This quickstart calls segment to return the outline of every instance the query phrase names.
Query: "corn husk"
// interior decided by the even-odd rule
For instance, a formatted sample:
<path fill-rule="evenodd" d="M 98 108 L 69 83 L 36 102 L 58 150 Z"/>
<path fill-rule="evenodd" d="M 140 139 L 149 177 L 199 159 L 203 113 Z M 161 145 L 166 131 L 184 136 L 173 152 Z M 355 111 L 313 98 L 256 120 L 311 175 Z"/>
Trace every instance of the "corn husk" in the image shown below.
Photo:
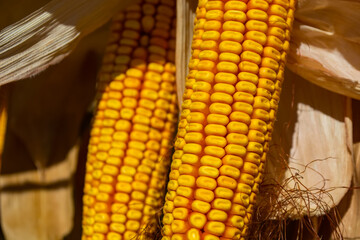
<path fill-rule="evenodd" d="M 131 2 L 138 1 L 122 0 L 80 0 L 76 1 L 68 0 L 53 0 L 41 8 L 17 22 L 0 31 L 0 85 L 14 81 L 27 78 L 36 75 L 51 65 L 58 63 L 65 57 L 69 55 L 83 37 L 92 32 L 104 24 L 120 9 L 127 6 Z"/>
<path fill-rule="evenodd" d="M 292 37 L 292 45 L 290 54 L 289 54 L 287 67 L 305 79 L 331 91 L 360 100 L 360 28 L 359 30 L 360 19 L 359 15 L 360 9 L 360 2 L 356 0 L 341 1 L 339 0 L 299 0 L 294 23 Z"/>
<path fill-rule="evenodd" d="M 333 93 L 306 81 L 302 78 L 288 71 L 285 77 L 277 118 L 268 158 L 266 174 L 264 184 L 274 184 L 275 189 L 279 186 L 277 205 L 274 206 L 274 218 L 285 218 L 298 219 L 304 216 L 316 216 L 325 215 L 332 208 L 338 205 L 350 187 L 353 175 L 352 128 L 351 100 L 341 95 Z"/>

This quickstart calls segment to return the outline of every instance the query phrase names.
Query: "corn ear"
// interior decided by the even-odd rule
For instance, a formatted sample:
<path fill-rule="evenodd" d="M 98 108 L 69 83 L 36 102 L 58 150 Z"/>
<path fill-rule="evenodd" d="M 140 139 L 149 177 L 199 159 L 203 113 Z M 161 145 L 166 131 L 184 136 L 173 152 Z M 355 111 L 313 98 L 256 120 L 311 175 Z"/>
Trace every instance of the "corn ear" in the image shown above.
<path fill-rule="evenodd" d="M 159 218 L 157 209 L 162 205 L 163 194 L 169 162 L 171 143 L 175 127 L 177 112 L 174 57 L 175 53 L 175 0 L 145 0 L 140 4 L 128 7 L 125 12 L 120 13 L 113 19 L 111 38 L 106 48 L 98 84 L 98 104 L 91 132 L 86 169 L 83 203 L 83 234 L 82 239 L 110 240 L 131 239 L 142 234 L 148 234 L 144 238 L 151 239 L 151 235 L 155 230 L 153 226 Z"/>
<path fill-rule="evenodd" d="M 264 166 L 273 128 L 283 80 L 286 57 L 289 47 L 291 26 L 294 17 L 295 1 L 281 0 L 218 1 L 208 0 L 199 0 L 196 16 L 192 46 L 192 55 L 189 65 L 189 73 L 186 79 L 182 108 L 169 180 L 164 210 L 162 240 L 203 239 L 210 240 L 243 239 L 247 237 L 260 184 L 263 178 Z"/>

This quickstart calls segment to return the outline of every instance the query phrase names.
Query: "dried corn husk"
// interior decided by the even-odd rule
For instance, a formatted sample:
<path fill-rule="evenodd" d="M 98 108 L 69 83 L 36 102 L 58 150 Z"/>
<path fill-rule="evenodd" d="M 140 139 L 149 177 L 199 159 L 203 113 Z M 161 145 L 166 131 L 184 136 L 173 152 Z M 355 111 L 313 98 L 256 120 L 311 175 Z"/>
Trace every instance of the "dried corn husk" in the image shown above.
<path fill-rule="evenodd" d="M 33 76 L 38 73 L 44 70 L 49 66 L 58 63 L 72 51 L 76 46 L 81 38 L 94 31 L 105 23 L 121 8 L 126 6 L 131 2 L 138 1 L 122 0 L 80 0 L 76 1 L 68 0 L 53 0 L 38 10 L 16 23 L 0 31 L 0 85 Z"/>
<path fill-rule="evenodd" d="M 274 213 L 275 217 L 286 217 L 297 219 L 303 216 L 318 216 L 326 214 L 332 208 L 338 205 L 348 190 L 352 181 L 354 165 L 352 159 L 352 123 L 351 102 L 349 98 L 331 92 L 321 88 L 288 71 L 285 77 L 278 114 L 268 159 L 265 184 L 273 183 L 276 187 L 277 183 L 281 187 Z"/>
<path fill-rule="evenodd" d="M 356 0 L 340 1 L 342 0 L 298 0 L 298 7 L 295 16 L 293 31 L 291 52 L 288 58 L 288 68 L 305 79 L 331 91 L 351 97 L 356 99 L 360 99 L 360 28 L 359 30 L 360 19 L 359 15 L 360 9 L 360 2 Z"/>

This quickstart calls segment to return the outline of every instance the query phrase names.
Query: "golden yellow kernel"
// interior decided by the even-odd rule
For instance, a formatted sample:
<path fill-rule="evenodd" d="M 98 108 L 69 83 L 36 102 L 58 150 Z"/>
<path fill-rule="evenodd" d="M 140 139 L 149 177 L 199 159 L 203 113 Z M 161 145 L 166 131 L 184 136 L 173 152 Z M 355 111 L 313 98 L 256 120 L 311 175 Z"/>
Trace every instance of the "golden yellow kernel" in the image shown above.
<path fill-rule="evenodd" d="M 145 195 L 143 192 L 138 191 L 134 191 L 132 192 L 131 193 L 131 199 L 140 201 L 144 201 L 146 196 Z"/>
<path fill-rule="evenodd" d="M 217 124 L 207 124 L 205 128 L 205 133 L 208 135 L 225 136 L 227 134 L 227 130 L 225 126 Z"/>
<path fill-rule="evenodd" d="M 237 91 L 252 94 L 250 95 L 255 95 L 257 92 L 257 88 L 255 84 L 247 81 L 239 81 L 236 85 L 236 87 Z M 245 97 L 245 95 L 243 93 L 241 96 L 239 94 L 238 97 Z M 235 100 L 235 95 L 234 98 Z"/>
<path fill-rule="evenodd" d="M 205 142 L 207 145 L 211 145 L 221 147 L 225 147 L 227 143 L 226 139 L 223 137 L 211 135 L 205 138 Z"/>
<path fill-rule="evenodd" d="M 102 233 L 96 233 L 92 236 L 92 240 L 105 240 L 105 235 Z M 94 228 L 95 230 L 95 227 Z"/>
<path fill-rule="evenodd" d="M 272 47 L 281 52 L 283 49 L 283 43 L 284 45 L 283 41 L 281 41 L 278 37 L 274 36 L 268 36 L 267 40 L 266 45 Z"/>
<path fill-rule="evenodd" d="M 258 84 L 258 88 L 264 88 L 269 91 L 272 92 L 274 92 L 275 88 L 275 86 L 274 82 L 268 79 L 264 78 L 260 78 Z"/>
<path fill-rule="evenodd" d="M 229 216 L 229 218 L 227 222 L 230 226 L 240 228 L 238 229 L 242 229 L 243 228 L 245 223 L 244 224 L 244 220 L 243 217 L 235 215 L 231 216 Z"/>
<path fill-rule="evenodd" d="M 244 23 L 246 22 L 247 18 L 246 13 L 245 15 L 244 11 L 234 10 L 229 10 L 227 11 L 226 11 L 223 17 L 224 17 L 224 21 L 232 21 Z"/>
<path fill-rule="evenodd" d="M 244 183 L 239 183 L 237 187 L 237 192 L 243 193 L 247 194 L 246 195 L 248 199 L 248 195 L 250 195 L 251 191 L 251 187 L 248 185 Z M 242 204 L 245 206 L 245 204 L 237 202 L 237 203 Z"/>
<path fill-rule="evenodd" d="M 243 167 L 243 171 L 246 173 L 251 174 L 253 176 L 257 176 L 258 172 L 258 168 L 257 165 L 256 165 L 253 163 L 249 162 L 245 162 Z"/>
<path fill-rule="evenodd" d="M 202 123 L 204 122 L 200 119 L 205 119 L 205 116 L 201 115 L 198 115 L 201 114 L 202 114 L 202 112 L 206 111 L 208 105 L 206 103 L 200 102 L 192 102 L 189 107 L 190 111 L 195 112 L 200 112 L 199 114 L 198 113 L 195 113 L 195 117 L 191 112 L 187 117 L 188 122 L 195 122 Z"/>
<path fill-rule="evenodd" d="M 189 123 L 186 127 L 186 131 L 189 132 L 199 132 L 203 130 L 203 125 L 198 123 Z"/>
<path fill-rule="evenodd" d="M 135 231 L 128 231 L 128 230 L 124 232 L 123 236 L 124 240 L 130 240 L 136 238 L 137 234 Z M 135 226 L 137 226 L 136 224 Z"/>
<path fill-rule="evenodd" d="M 206 83 L 204 84 L 208 83 L 212 83 L 214 78 L 214 74 L 212 72 L 208 71 L 199 71 L 195 74 L 195 78 L 197 81 L 196 83 L 198 83 L 198 81 L 203 81 Z M 207 86 L 204 86 L 202 87 L 207 88 Z M 195 87 L 195 84 L 193 86 Z M 195 88 L 193 89 L 195 90 Z M 200 92 L 200 89 L 199 90 Z"/>
<path fill-rule="evenodd" d="M 215 196 L 220 199 L 220 198 L 225 199 L 232 199 L 234 195 L 234 193 L 231 189 L 224 187 L 217 187 L 215 190 Z"/>
<path fill-rule="evenodd" d="M 243 112 L 249 115 L 251 115 L 253 112 L 253 106 L 250 104 L 243 102 L 236 102 L 232 105 L 232 109 L 235 111 Z"/>
<path fill-rule="evenodd" d="M 286 9 L 288 9 L 290 7 L 290 3 L 293 1 L 283 0 L 275 0 L 271 2 L 273 3 L 271 4 L 277 4 L 281 6 Z"/>
<path fill-rule="evenodd" d="M 211 85 L 206 81 L 207 82 L 199 81 L 195 83 L 192 88 L 193 88 L 194 91 L 198 91 L 209 92 L 211 88 Z M 214 78 L 214 75 L 212 75 L 212 78 Z M 212 82 L 212 81 L 213 80 L 209 81 Z"/>
<path fill-rule="evenodd" d="M 196 175 L 196 168 L 193 166 L 189 164 L 182 164 L 179 168 L 180 175 L 181 174 L 192 175 Z M 186 157 L 185 155 L 184 158 Z"/>
<path fill-rule="evenodd" d="M 282 55 L 282 59 L 285 63 L 286 61 L 286 56 L 290 49 L 290 43 L 287 39 L 286 41 L 284 41 L 283 45 L 283 49 L 284 51 Z"/>
<path fill-rule="evenodd" d="M 231 41 L 222 41 L 219 45 L 219 50 L 222 52 L 229 52 L 237 54 L 240 54 L 242 50 L 242 47 L 240 43 L 239 42 Z"/>
<path fill-rule="evenodd" d="M 224 156 L 225 154 L 225 152 L 223 148 L 215 146 L 206 146 L 204 149 L 204 153 L 208 155 L 209 155 L 220 158 Z"/>
<path fill-rule="evenodd" d="M 224 15 L 222 10 L 208 10 L 210 11 L 206 11 L 205 17 L 207 21 L 214 20 L 218 21 L 222 21 L 226 14 L 225 12 L 225 15 Z"/>
<path fill-rule="evenodd" d="M 187 143 L 187 145 L 186 143 L 183 149 L 185 154 L 186 153 L 199 154 L 201 152 L 202 148 L 203 147 L 199 144 L 191 143 Z"/>
<path fill-rule="evenodd" d="M 243 33 L 245 32 L 245 25 L 243 23 L 235 21 L 226 21 L 222 26 L 223 31 L 233 31 Z M 219 30 L 220 28 L 218 29 L 213 29 L 215 30 Z"/>
<path fill-rule="evenodd" d="M 190 226 L 194 227 L 198 229 L 202 229 L 205 224 L 207 221 L 207 220 L 206 216 L 202 213 L 196 212 L 192 212 L 190 216 L 189 221 Z"/>
<path fill-rule="evenodd" d="M 222 222 L 226 221 L 226 220 L 228 216 L 226 212 L 221 210 L 213 209 L 207 214 L 207 219 L 210 221 L 218 221 Z"/>
<path fill-rule="evenodd" d="M 213 157 L 213 156 L 206 155 L 204 156 L 200 159 L 200 161 L 202 165 L 211 166 L 217 168 L 221 166 L 222 162 L 220 158 Z"/>
<path fill-rule="evenodd" d="M 248 20 L 256 20 L 266 22 L 268 19 L 268 15 L 265 11 L 258 9 L 251 9 L 249 10 L 248 10 L 246 14 L 248 18 Z"/>
<path fill-rule="evenodd" d="M 188 187 L 180 186 L 176 189 L 176 194 L 182 196 L 189 198 L 191 198 L 193 195 L 193 189 Z"/>
<path fill-rule="evenodd" d="M 216 64 L 212 61 L 206 60 L 202 60 L 198 63 L 197 67 L 199 71 L 212 71 L 214 69 L 215 65 Z"/>
<path fill-rule="evenodd" d="M 202 188 L 208 189 L 210 190 L 214 190 L 216 188 L 217 184 L 215 179 L 203 176 L 201 176 L 196 179 L 196 183 L 197 187 Z"/>
<path fill-rule="evenodd" d="M 139 191 L 146 192 L 148 189 L 148 185 L 142 182 L 138 181 L 135 181 L 131 184 L 133 189 Z"/>
<path fill-rule="evenodd" d="M 268 25 L 265 22 L 256 20 L 250 20 L 246 22 L 246 27 L 248 31 L 258 31 L 266 34 L 268 29 Z"/>
<path fill-rule="evenodd" d="M 246 3 L 239 1 L 229 1 L 225 3 L 224 9 L 225 11 L 232 10 L 244 11 L 244 13 L 247 9 L 247 7 Z"/>
<path fill-rule="evenodd" d="M 178 189 L 178 184 L 177 180 L 170 180 L 168 183 L 167 189 L 170 190 L 176 191 L 177 187 Z"/>
<path fill-rule="evenodd" d="M 236 54 L 228 52 L 224 52 L 220 54 L 219 59 L 221 61 L 227 61 L 235 64 L 239 64 L 240 62 L 240 57 Z"/>
<path fill-rule="evenodd" d="M 282 29 L 278 27 L 269 27 L 268 31 L 268 35 L 270 36 L 274 36 L 281 40 L 282 41 L 286 40 L 285 39 L 285 31 Z"/>
<path fill-rule="evenodd" d="M 210 95 L 206 92 L 205 92 L 197 91 L 199 92 L 194 92 L 191 97 L 191 99 L 193 102 L 198 101 L 206 103 L 208 103 L 210 99 Z"/>
<path fill-rule="evenodd" d="M 252 62 L 246 61 L 242 61 L 241 63 L 240 61 L 239 67 L 240 71 L 247 72 L 255 74 L 258 74 L 259 70 L 259 68 L 257 64 Z"/>
<path fill-rule="evenodd" d="M 202 41 L 201 39 L 194 39 L 191 44 L 191 49 L 199 49 L 201 45 Z"/>
<path fill-rule="evenodd" d="M 248 138 L 247 136 L 243 134 L 233 133 L 229 133 L 226 137 L 227 143 L 230 144 L 232 143 L 242 145 L 242 146 L 246 146 L 248 142 Z"/>
<path fill-rule="evenodd" d="M 163 223 L 168 225 L 172 223 L 174 219 L 173 215 L 170 213 L 166 213 L 165 215 L 164 213 L 163 222 Z"/>
<path fill-rule="evenodd" d="M 172 213 L 174 218 L 174 219 L 185 220 L 187 219 L 189 214 L 189 210 L 186 208 L 175 208 Z"/>
<path fill-rule="evenodd" d="M 209 166 L 201 166 L 199 169 L 199 175 L 201 176 L 205 176 L 210 177 L 215 179 L 216 178 L 219 176 L 219 170 L 217 168 Z"/>
<path fill-rule="evenodd" d="M 219 72 L 226 72 L 236 74 L 238 71 L 238 67 L 235 63 L 229 62 L 219 62 L 216 67 Z"/>
<path fill-rule="evenodd" d="M 260 96 L 256 96 L 254 99 L 254 108 L 262 109 L 268 111 L 270 110 L 270 103 L 268 99 L 264 97 Z"/>
<path fill-rule="evenodd" d="M 277 91 L 275 91 L 272 95 L 271 92 L 264 88 L 257 88 L 257 92 L 256 95 L 266 97 L 264 98 L 270 99 L 272 98 L 277 100 L 278 101 L 279 101 L 279 97 Z"/>
<path fill-rule="evenodd" d="M 218 57 L 218 53 L 212 50 L 203 50 L 205 51 L 201 51 L 199 55 L 199 59 L 202 60 L 206 60 L 217 61 Z"/>
<path fill-rule="evenodd" d="M 234 133 L 247 134 L 248 130 L 248 126 L 245 124 L 241 122 L 233 122 L 233 121 L 229 123 L 226 128 L 227 128 L 228 132 L 230 133 Z"/>
<path fill-rule="evenodd" d="M 189 227 L 188 223 L 182 220 L 174 220 L 171 225 L 171 229 L 173 233 L 185 233 L 189 228 Z"/>
<path fill-rule="evenodd" d="M 235 203 L 233 204 L 229 213 L 232 214 L 241 216 L 245 216 L 246 214 L 246 208 L 245 206 L 249 205 L 249 196 L 248 196 L 244 194 L 237 193 L 235 198 L 233 198 L 238 200 L 235 202 L 244 202 L 247 204 L 245 205 L 237 204 Z M 243 200 L 239 200 L 242 198 L 243 198 Z"/>
<path fill-rule="evenodd" d="M 203 139 L 203 134 L 201 133 L 193 132 L 189 132 L 191 133 L 187 133 L 184 138 L 187 143 L 201 143 L 201 142 Z"/>
<path fill-rule="evenodd" d="M 223 175 L 231 177 L 235 179 L 238 179 L 240 175 L 240 170 L 238 168 L 228 165 L 224 165 L 220 168 L 220 172 L 222 176 Z M 229 156 L 228 154 L 227 156 Z"/>
<path fill-rule="evenodd" d="M 229 105 L 221 103 L 212 103 L 209 108 L 210 113 L 226 115 L 229 115 L 232 111 L 231 107 Z"/>
<path fill-rule="evenodd" d="M 212 203 L 212 207 L 215 209 L 226 211 L 229 211 L 231 209 L 232 205 L 231 201 L 227 199 L 219 198 L 215 198 L 215 199 Z M 229 189 L 227 189 L 230 191 L 233 191 Z"/>
<path fill-rule="evenodd" d="M 214 10 L 222 10 L 224 5 L 222 1 L 207 1 L 205 7 L 207 11 Z"/>
<path fill-rule="evenodd" d="M 256 85 L 258 84 L 259 80 L 258 76 L 255 74 L 247 72 L 240 72 L 238 75 L 239 80 L 242 81 L 247 81 L 252 83 Z M 247 93 L 244 93 L 238 92 L 239 95 L 243 94 L 247 95 Z M 241 97 L 243 97 L 242 95 Z M 252 103 L 252 100 L 251 101 Z"/>
<path fill-rule="evenodd" d="M 221 29 L 222 25 L 223 24 L 219 21 L 215 20 L 211 20 L 209 21 L 207 20 L 204 24 L 204 30 L 207 31 L 211 31 L 211 30 L 215 31 L 219 31 Z"/>
<path fill-rule="evenodd" d="M 241 60 L 243 61 L 247 61 L 252 62 L 258 65 L 261 63 L 262 59 L 260 55 L 256 53 L 249 51 L 244 51 L 241 55 Z"/>
<path fill-rule="evenodd" d="M 162 236 L 163 234 L 162 240 L 171 240 L 171 237 L 170 236 L 174 234 L 172 233 L 171 229 L 171 225 L 164 225 L 161 230 Z"/>
<path fill-rule="evenodd" d="M 190 175 L 180 175 L 177 181 L 178 181 L 178 182 L 180 186 L 193 187 L 195 186 L 195 177 Z"/>
<path fill-rule="evenodd" d="M 269 7 L 269 6 L 268 2 L 267 2 L 263 0 L 250 0 L 248 3 L 248 9 L 262 9 L 260 10 L 267 11 Z"/>
<path fill-rule="evenodd" d="M 190 240 L 200 240 L 201 238 L 201 233 L 199 229 L 195 228 L 191 228 L 186 234 L 187 239 Z M 192 225 L 191 221 L 190 224 L 191 225 Z M 189 220 L 190 222 L 190 219 Z"/>
<path fill-rule="evenodd" d="M 225 229 L 225 224 L 221 222 L 215 221 L 208 221 L 204 227 L 205 232 L 208 233 L 212 234 L 216 236 L 220 236 L 224 233 Z"/>
<path fill-rule="evenodd" d="M 208 124 L 217 124 L 224 125 L 224 126 L 228 124 L 229 120 L 230 119 L 226 116 L 221 114 L 210 114 L 207 116 L 207 120 Z M 221 95 L 222 95 L 222 93 L 218 93 Z M 212 95 L 214 95 L 213 93 Z"/>
<path fill-rule="evenodd" d="M 174 200 L 174 206 L 177 207 L 184 207 L 188 208 L 190 205 L 190 200 L 187 198 L 180 196 L 176 196 Z"/>
<path fill-rule="evenodd" d="M 259 54 L 262 54 L 263 48 L 263 46 L 257 42 L 249 39 L 248 39 L 244 41 L 242 45 L 243 49 L 243 51 L 252 51 Z"/>
<path fill-rule="evenodd" d="M 215 76 L 215 82 L 223 83 L 234 84 L 237 82 L 237 78 L 235 74 L 222 72 L 221 73 L 217 73 Z"/>
<path fill-rule="evenodd" d="M 191 207 L 193 211 L 205 214 L 211 209 L 211 205 L 209 203 L 199 200 L 194 200 L 191 205 Z"/>
<path fill-rule="evenodd" d="M 206 31 L 204 32 L 203 32 L 202 36 L 202 40 L 209 40 L 218 41 L 220 38 L 220 33 L 217 31 Z M 203 31 L 202 29 L 201 31 Z"/>
<path fill-rule="evenodd" d="M 268 21 L 269 26 L 271 27 L 276 26 L 274 27 L 278 27 L 284 30 L 288 28 L 288 27 L 287 23 L 285 19 L 279 16 L 275 15 L 270 15 Z"/>
<path fill-rule="evenodd" d="M 248 146 L 247 147 L 247 151 L 252 152 L 259 154 L 262 154 L 264 150 L 263 149 L 263 145 L 259 143 L 255 142 L 249 142 Z"/>
<path fill-rule="evenodd" d="M 113 139 L 119 141 L 125 142 L 128 141 L 128 133 L 122 131 L 120 132 L 115 132 L 113 136 Z"/>
<path fill-rule="evenodd" d="M 248 152 L 246 155 L 244 160 L 246 161 L 244 162 L 248 162 L 253 163 L 258 166 L 260 163 L 261 162 L 260 155 L 256 153 Z"/>
<path fill-rule="evenodd" d="M 110 205 L 107 203 L 101 202 L 97 202 L 94 207 L 95 211 L 98 212 L 109 212 L 110 209 Z"/>
<path fill-rule="evenodd" d="M 266 122 L 269 121 L 270 117 L 270 116 L 269 112 L 266 111 L 262 109 L 255 109 L 252 115 L 253 118 L 258 119 L 259 119 Z"/>

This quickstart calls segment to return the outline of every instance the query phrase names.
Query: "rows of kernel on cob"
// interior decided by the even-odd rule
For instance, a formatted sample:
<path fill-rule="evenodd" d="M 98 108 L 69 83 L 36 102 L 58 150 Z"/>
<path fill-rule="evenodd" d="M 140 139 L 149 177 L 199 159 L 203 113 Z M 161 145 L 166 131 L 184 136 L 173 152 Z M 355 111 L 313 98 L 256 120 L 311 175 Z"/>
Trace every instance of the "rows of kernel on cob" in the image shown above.
<path fill-rule="evenodd" d="M 98 85 L 98 93 L 99 101 L 91 133 L 86 170 L 83 203 L 83 231 L 82 240 L 110 240 L 131 239 L 144 233 L 144 239 L 153 233 L 154 227 L 147 227 L 158 220 L 157 209 L 162 205 L 167 169 L 170 163 L 169 158 L 169 152 L 175 127 L 177 111 L 175 80 L 175 23 L 174 0 L 145 0 L 140 4 L 128 7 L 125 12 L 117 15 L 112 25 L 112 36 L 106 49 Z"/>
<path fill-rule="evenodd" d="M 209 240 L 242 239 L 247 236 L 256 198 L 263 175 L 265 161 L 277 109 L 283 76 L 286 54 L 289 48 L 290 27 L 292 23 L 295 4 L 293 0 L 260 0 L 224 1 L 200 0 L 197 8 L 191 58 L 189 65 L 190 71 L 186 81 L 186 86 L 171 169 L 164 208 L 163 227 L 163 240 L 202 239 Z"/>

